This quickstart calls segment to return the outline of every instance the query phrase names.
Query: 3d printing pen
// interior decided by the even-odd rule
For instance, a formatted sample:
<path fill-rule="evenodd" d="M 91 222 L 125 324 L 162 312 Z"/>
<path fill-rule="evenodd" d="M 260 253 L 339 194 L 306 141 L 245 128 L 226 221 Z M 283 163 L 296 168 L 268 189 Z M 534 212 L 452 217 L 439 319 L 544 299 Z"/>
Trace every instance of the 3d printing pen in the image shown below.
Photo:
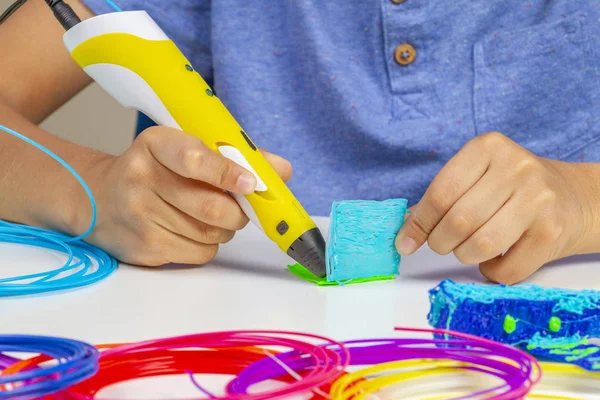
<path fill-rule="evenodd" d="M 68 5 L 62 1 L 46 0 L 65 29 L 64 42 L 73 59 L 105 90 L 125 107 L 141 111 L 160 125 L 175 128 L 198 137 L 210 148 L 242 166 L 255 175 L 258 183 L 256 191 L 249 195 L 233 195 L 249 218 L 255 224 L 288 255 L 318 276 L 324 277 L 326 273 L 325 260 L 325 240 L 314 222 L 248 136 L 181 52 L 145 11 L 118 12 L 97 16 L 82 22 Z"/>

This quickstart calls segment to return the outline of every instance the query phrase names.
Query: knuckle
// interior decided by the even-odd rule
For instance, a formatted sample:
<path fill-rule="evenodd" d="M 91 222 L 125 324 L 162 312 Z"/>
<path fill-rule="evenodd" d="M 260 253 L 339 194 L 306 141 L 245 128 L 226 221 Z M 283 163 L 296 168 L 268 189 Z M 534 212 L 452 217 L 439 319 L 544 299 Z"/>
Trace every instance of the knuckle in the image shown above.
<path fill-rule="evenodd" d="M 466 252 L 462 249 L 460 248 L 454 251 L 454 255 L 456 258 L 461 264 L 468 265 L 473 263 L 467 252 Z"/>
<path fill-rule="evenodd" d="M 208 244 L 214 244 L 220 242 L 224 236 L 224 230 L 210 225 L 204 224 L 201 229 L 202 233 L 203 241 Z"/>
<path fill-rule="evenodd" d="M 227 209 L 223 205 L 218 199 L 206 199 L 204 202 L 201 210 L 206 222 L 214 223 L 223 221 L 227 215 Z"/>
<path fill-rule="evenodd" d="M 472 238 L 466 243 L 455 250 L 454 253 L 455 257 L 463 264 L 475 264 L 489 260 L 498 255 L 494 253 L 494 241 L 488 236 L 477 236 Z"/>
<path fill-rule="evenodd" d="M 534 157 L 530 155 L 526 155 L 528 156 L 523 157 L 514 164 L 514 170 L 518 177 L 534 177 L 539 173 L 540 169 L 540 162 Z"/>
<path fill-rule="evenodd" d="M 204 165 L 206 156 L 206 152 L 202 148 L 198 147 L 194 147 L 190 148 L 183 148 L 179 150 L 178 156 L 185 167 L 189 171 L 194 170 L 198 168 L 202 168 Z"/>
<path fill-rule="evenodd" d="M 428 241 L 428 244 L 432 251 L 439 255 L 444 256 L 449 255 L 452 251 L 452 250 L 442 244 L 431 241 Z"/>
<path fill-rule="evenodd" d="M 482 138 L 487 145 L 491 146 L 502 145 L 507 143 L 508 142 L 508 138 L 504 135 L 498 132 L 494 131 L 482 135 Z"/>
<path fill-rule="evenodd" d="M 444 215 L 448 209 L 452 206 L 452 200 L 449 196 L 445 190 L 436 190 L 431 194 L 430 203 L 432 208 L 435 213 L 439 215 Z"/>
<path fill-rule="evenodd" d="M 472 143 L 480 149 L 488 152 L 492 152 L 498 150 L 498 148 L 506 145 L 509 141 L 507 137 L 502 134 L 498 132 L 491 132 L 478 136 L 472 140 Z"/>
<path fill-rule="evenodd" d="M 157 126 L 153 126 L 146 129 L 141 132 L 139 136 L 136 140 L 136 143 L 147 146 L 151 141 L 155 140 L 155 139 L 161 132 L 161 127 Z"/>
<path fill-rule="evenodd" d="M 154 126 L 143 130 L 135 141 L 134 140 L 133 147 L 138 148 L 148 151 L 153 147 L 160 143 L 161 139 L 164 135 L 164 127 L 158 126 Z"/>
<path fill-rule="evenodd" d="M 139 136 L 145 140 L 149 140 L 153 137 L 151 136 L 160 135 L 162 131 L 164 128 L 160 126 L 151 126 L 153 127 L 149 127 L 143 131 L 143 135 Z"/>
<path fill-rule="evenodd" d="M 219 246 L 215 244 L 216 245 L 208 245 L 202 246 L 202 248 L 199 254 L 199 260 L 198 260 L 200 264 L 204 264 L 209 262 L 215 258 L 218 252 Z"/>
<path fill-rule="evenodd" d="M 430 233 L 427 239 L 427 242 L 431 250 L 440 255 L 448 255 L 454 250 L 453 241 L 454 236 L 449 235 L 446 229 L 441 228 L 438 226 Z"/>
<path fill-rule="evenodd" d="M 494 242 L 489 236 L 485 236 L 481 235 L 483 236 L 478 236 L 474 238 L 474 250 L 481 256 L 485 258 L 491 258 L 497 254 L 493 254 L 494 248 Z"/>
<path fill-rule="evenodd" d="M 235 232 L 226 230 L 224 232 L 220 241 L 221 244 L 230 243 L 228 242 L 232 241 L 235 236 Z"/>
<path fill-rule="evenodd" d="M 249 219 L 242 211 L 241 216 L 237 221 L 235 225 L 235 230 L 241 230 L 245 228 L 248 224 L 249 223 Z"/>
<path fill-rule="evenodd" d="M 557 199 L 557 193 L 553 190 L 549 188 L 545 188 L 538 191 L 535 197 L 535 202 L 540 206 L 545 206 L 553 208 L 556 203 Z"/>
<path fill-rule="evenodd" d="M 473 223 L 472 218 L 468 217 L 467 214 L 462 213 L 459 213 L 449 216 L 449 227 L 452 234 L 465 235 L 471 232 L 473 227 Z"/>
<path fill-rule="evenodd" d="M 555 243 L 560 239 L 564 232 L 564 227 L 560 224 L 552 222 L 546 222 L 540 231 L 539 236 L 540 241 L 545 244 Z"/>
<path fill-rule="evenodd" d="M 446 255 L 450 253 L 451 249 L 448 249 L 444 243 L 444 239 L 442 234 L 441 236 L 436 230 L 428 238 L 427 242 L 431 250 L 440 255 Z"/>
<path fill-rule="evenodd" d="M 138 185 L 146 179 L 148 172 L 150 168 L 150 164 L 148 158 L 143 155 L 144 154 L 136 153 L 130 156 L 123 171 L 123 178 L 126 185 Z"/>

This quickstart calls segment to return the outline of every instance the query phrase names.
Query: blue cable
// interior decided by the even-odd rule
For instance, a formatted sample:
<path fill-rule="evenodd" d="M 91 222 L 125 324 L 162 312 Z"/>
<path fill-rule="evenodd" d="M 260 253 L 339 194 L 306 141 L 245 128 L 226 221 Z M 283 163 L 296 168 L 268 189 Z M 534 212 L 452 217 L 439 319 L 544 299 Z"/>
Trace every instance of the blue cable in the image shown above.
<path fill-rule="evenodd" d="M 9 385 L 9 390 L 0 390 L 0 400 L 9 399 L 14 400 L 38 398 L 62 391 L 91 377 L 99 371 L 99 351 L 92 345 L 75 340 L 53 337 L 22 335 L 0 335 L 0 354 L 10 352 L 43 354 L 57 360 L 59 363 L 46 367 L 29 369 L 12 375 L 0 376 L 0 386 Z"/>
<path fill-rule="evenodd" d="M 106 3 L 116 11 L 119 12 L 123 11 L 120 7 L 111 0 L 105 0 Z"/>
<path fill-rule="evenodd" d="M 0 129 L 30 144 L 56 160 L 74 176 L 84 189 L 90 200 L 92 207 L 92 220 L 88 229 L 81 235 L 73 237 L 57 232 L 35 227 L 12 223 L 0 220 L 0 242 L 4 242 L 39 247 L 64 253 L 68 256 L 67 261 L 59 268 L 50 271 L 0 279 L 0 297 L 7 296 L 18 296 L 51 292 L 77 288 L 93 284 L 111 275 L 117 268 L 118 261 L 102 250 L 83 241 L 91 232 L 96 224 L 97 212 L 96 202 L 90 189 L 83 179 L 73 168 L 57 155 L 48 149 L 23 135 L 0 124 Z"/>

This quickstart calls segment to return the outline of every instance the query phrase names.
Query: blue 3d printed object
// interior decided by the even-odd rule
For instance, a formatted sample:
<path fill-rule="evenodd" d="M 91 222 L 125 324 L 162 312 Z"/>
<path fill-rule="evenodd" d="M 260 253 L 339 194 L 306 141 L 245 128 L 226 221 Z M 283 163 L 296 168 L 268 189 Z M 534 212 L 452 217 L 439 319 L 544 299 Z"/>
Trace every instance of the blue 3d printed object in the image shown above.
<path fill-rule="evenodd" d="M 593 371 L 600 371 L 600 347 L 593 342 L 600 337 L 600 291 L 588 290 L 581 291 L 542 287 L 534 285 L 505 286 L 501 285 L 459 284 L 446 279 L 429 292 L 431 307 L 428 317 L 431 326 L 475 335 L 519 347 L 539 357 L 561 362 L 568 362 Z"/>

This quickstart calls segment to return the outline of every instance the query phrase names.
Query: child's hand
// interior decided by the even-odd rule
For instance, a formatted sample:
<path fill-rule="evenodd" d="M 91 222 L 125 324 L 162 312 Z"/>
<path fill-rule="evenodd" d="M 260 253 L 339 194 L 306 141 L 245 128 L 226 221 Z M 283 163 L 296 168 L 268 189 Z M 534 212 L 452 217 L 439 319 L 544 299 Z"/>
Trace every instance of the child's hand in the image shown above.
<path fill-rule="evenodd" d="M 156 266 L 168 263 L 199 264 L 208 262 L 216 255 L 219 245 L 232 239 L 235 231 L 242 229 L 249 221 L 233 198 L 222 191 L 244 194 L 252 193 L 257 185 L 253 175 L 235 163 L 208 148 L 196 137 L 170 128 L 158 127 L 146 130 L 122 156 L 108 159 L 105 163 L 92 168 L 85 178 L 90 183 L 98 204 L 98 222 L 89 240 L 104 249 L 123 262 L 147 266 Z M 290 179 L 291 167 L 288 162 L 274 155 L 263 153 L 285 180 Z M 80 232 L 89 221 L 88 215 L 79 220 Z"/>
<path fill-rule="evenodd" d="M 404 255 L 411 254 L 426 242 L 436 252 L 444 255 L 453 252 L 460 262 L 467 264 L 479 264 L 481 273 L 491 281 L 507 284 L 516 283 L 526 278 L 547 262 L 575 254 L 580 251 L 585 232 L 592 220 L 587 191 L 593 179 L 586 182 L 581 176 L 586 173 L 584 164 L 570 164 L 540 158 L 530 153 L 501 134 L 491 133 L 472 140 L 442 169 L 433 181 L 420 202 L 416 205 L 399 234 L 396 243 L 399 252 Z"/>

